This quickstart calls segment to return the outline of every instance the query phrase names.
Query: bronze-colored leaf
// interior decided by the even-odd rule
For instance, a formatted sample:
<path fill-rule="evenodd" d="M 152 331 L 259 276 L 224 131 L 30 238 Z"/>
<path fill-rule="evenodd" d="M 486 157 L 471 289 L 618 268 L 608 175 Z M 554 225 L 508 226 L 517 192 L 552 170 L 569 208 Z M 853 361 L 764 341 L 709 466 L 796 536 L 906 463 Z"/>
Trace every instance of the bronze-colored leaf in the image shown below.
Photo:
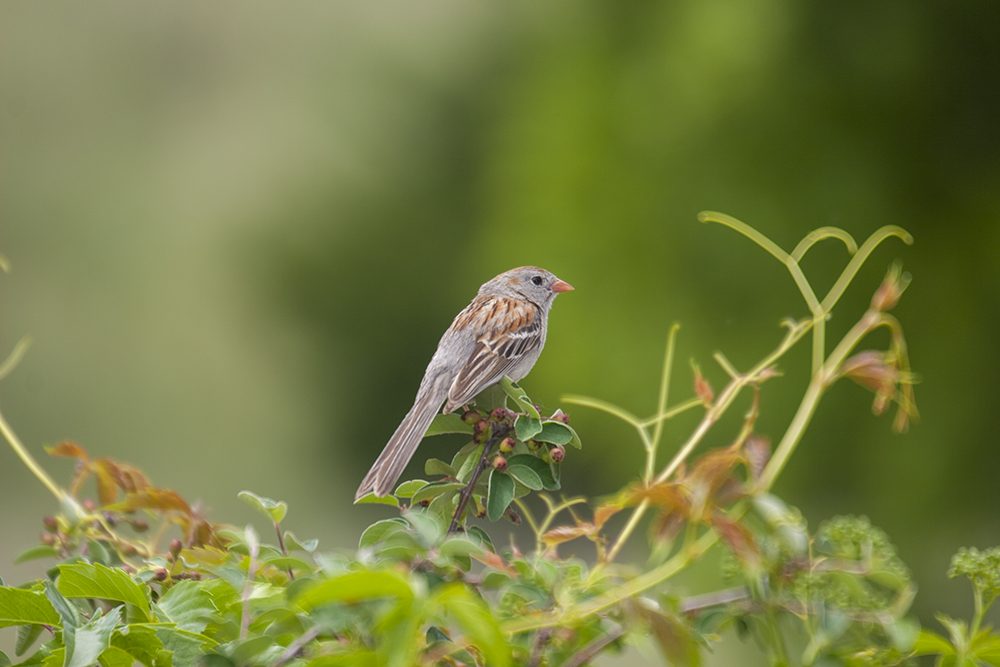
<path fill-rule="evenodd" d="M 45 447 L 46 451 L 50 456 L 61 457 L 74 458 L 84 462 L 89 461 L 89 457 L 85 449 L 76 442 L 67 440 L 50 447 Z"/>
<path fill-rule="evenodd" d="M 761 558 L 759 549 L 753 536 L 746 527 L 730 519 L 721 513 L 717 512 L 711 518 L 710 523 L 719 536 L 740 560 L 752 567 L 760 566 Z"/>
<path fill-rule="evenodd" d="M 191 507 L 175 491 L 150 487 L 137 492 L 128 494 L 124 500 L 108 507 L 109 510 L 127 512 L 142 509 L 168 511 L 172 510 L 181 512 L 188 515 L 192 514 Z"/>
<path fill-rule="evenodd" d="M 118 487 L 115 463 L 109 459 L 97 459 L 91 465 L 91 469 L 95 475 L 97 484 L 98 498 L 102 506 L 110 505 L 116 501 L 118 494 Z"/>
<path fill-rule="evenodd" d="M 543 542 L 550 547 L 582 537 L 591 535 L 595 533 L 596 529 L 594 525 L 588 522 L 584 522 L 574 526 L 563 526 L 552 529 L 542 535 Z"/>

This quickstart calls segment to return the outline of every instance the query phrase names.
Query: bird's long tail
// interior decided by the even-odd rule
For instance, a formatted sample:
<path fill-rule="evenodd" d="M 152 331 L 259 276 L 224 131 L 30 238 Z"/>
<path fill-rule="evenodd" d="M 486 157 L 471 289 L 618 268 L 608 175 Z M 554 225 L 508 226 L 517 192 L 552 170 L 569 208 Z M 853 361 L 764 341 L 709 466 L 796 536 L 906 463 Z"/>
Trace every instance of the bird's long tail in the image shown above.
<path fill-rule="evenodd" d="M 370 492 L 374 492 L 376 496 L 384 496 L 392 491 L 396 482 L 409 462 L 441 405 L 443 400 L 437 396 L 435 391 L 422 389 L 418 394 L 414 404 L 397 428 L 361 483 L 355 495 L 355 501 Z"/>

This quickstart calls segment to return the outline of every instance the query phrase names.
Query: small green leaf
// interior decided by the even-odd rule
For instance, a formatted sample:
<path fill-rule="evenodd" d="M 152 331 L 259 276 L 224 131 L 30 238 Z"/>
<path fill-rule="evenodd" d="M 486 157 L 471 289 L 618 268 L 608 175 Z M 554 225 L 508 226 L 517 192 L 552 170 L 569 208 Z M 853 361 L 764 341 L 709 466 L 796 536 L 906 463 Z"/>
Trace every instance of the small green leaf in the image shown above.
<path fill-rule="evenodd" d="M 543 489 L 543 482 L 537 473 L 530 467 L 523 465 L 512 465 L 508 464 L 507 473 L 517 481 L 532 490 L 538 491 Z"/>
<path fill-rule="evenodd" d="M 478 526 L 472 526 L 467 529 L 467 533 L 469 537 L 478 541 L 486 548 L 490 551 L 495 553 L 496 549 L 490 536 L 483 529 Z"/>
<path fill-rule="evenodd" d="M 141 611 L 146 619 L 150 619 L 150 606 L 145 590 L 121 569 L 111 568 L 98 564 L 77 563 L 69 565 L 59 565 L 60 574 L 56 584 L 60 593 L 68 598 L 96 598 L 117 601 L 133 605 Z"/>
<path fill-rule="evenodd" d="M 408 580 L 396 571 L 390 570 L 376 570 L 372 571 L 352 571 L 317 583 L 307 588 L 294 601 L 306 611 L 331 603 L 353 603 L 369 600 L 391 597 L 406 601 L 411 600 L 414 595 Z"/>
<path fill-rule="evenodd" d="M 537 435 L 542 432 L 542 425 L 539 419 L 519 415 L 515 422 L 515 433 L 518 440 L 525 442 L 533 438 Z"/>
<path fill-rule="evenodd" d="M 429 437 L 444 434 L 472 434 L 473 430 L 472 425 L 464 423 L 460 414 L 455 413 L 440 414 L 435 417 L 428 428 L 424 437 Z"/>
<path fill-rule="evenodd" d="M 379 542 L 383 540 L 389 535 L 397 531 L 406 529 L 407 523 L 401 518 L 395 517 L 388 519 L 381 520 L 372 524 L 363 532 L 359 541 L 359 548 L 363 548 L 375 546 Z"/>
<path fill-rule="evenodd" d="M 29 590 L 7 587 L 0 587 L 0 627 L 29 624 L 58 625 L 60 618 L 50 602 L 44 595 Z"/>
<path fill-rule="evenodd" d="M 18 627 L 15 646 L 15 655 L 20 656 L 24 654 L 35 642 L 43 630 L 43 625 L 39 624 L 32 624 L 30 625 L 23 625 Z"/>
<path fill-rule="evenodd" d="M 442 476 L 455 477 L 456 473 L 455 469 L 449 464 L 437 458 L 432 458 L 425 461 L 424 473 L 431 476 Z"/>
<path fill-rule="evenodd" d="M 572 444 L 579 449 L 579 438 L 574 439 L 575 433 L 568 425 L 557 421 L 547 421 L 542 424 L 540 432 L 537 435 L 533 436 L 535 440 L 552 444 L 561 445 Z"/>
<path fill-rule="evenodd" d="M 402 482 L 396 489 L 394 495 L 399 498 L 411 498 L 420 489 L 428 484 L 428 481 L 420 479 L 415 479 Z"/>
<path fill-rule="evenodd" d="M 177 627 L 191 632 L 202 633 L 208 622 L 212 619 L 214 610 L 211 597 L 198 581 L 181 581 L 172 586 L 159 600 L 157 606 L 160 615 L 167 621 L 174 623 Z"/>
<path fill-rule="evenodd" d="M 444 494 L 457 491 L 465 486 L 460 482 L 441 482 L 439 483 L 427 484 L 414 494 L 411 499 L 411 505 L 416 505 L 425 501 L 429 501 Z"/>
<path fill-rule="evenodd" d="M 96 612 L 93 618 L 85 624 L 71 631 L 64 629 L 64 641 L 66 648 L 65 667 L 90 667 L 97 662 L 98 658 L 110 645 L 111 636 L 121 619 L 121 608 L 116 608 L 102 616 L 100 611 Z"/>
<path fill-rule="evenodd" d="M 276 500 L 258 495 L 248 490 L 243 490 L 238 493 L 239 498 L 262 513 L 269 518 L 275 523 L 280 523 L 286 515 L 287 511 L 287 505 L 285 502 Z"/>
<path fill-rule="evenodd" d="M 305 540 L 300 540 L 290 531 L 284 531 L 284 539 L 287 549 L 292 550 L 302 551 L 310 553 L 314 552 L 318 547 L 319 542 L 316 538 Z"/>
<path fill-rule="evenodd" d="M 487 514 L 490 520 L 495 521 L 500 520 L 514 498 L 515 490 L 513 478 L 493 468 L 490 475 L 487 496 Z"/>
<path fill-rule="evenodd" d="M 942 636 L 932 631 L 926 630 L 921 630 L 916 639 L 913 649 L 916 656 L 929 655 L 939 655 L 946 656 L 955 654 L 955 650 L 951 643 Z"/>
<path fill-rule="evenodd" d="M 100 663 L 101 667 L 132 667 L 135 663 L 135 659 L 132 655 L 121 649 L 114 646 L 109 646 L 100 656 Z"/>
<path fill-rule="evenodd" d="M 508 667 L 511 663 L 511 650 L 496 620 L 483 601 L 460 584 L 451 584 L 438 591 L 430 602 L 430 606 L 440 606 L 450 618 L 455 620 L 463 632 L 481 652 L 486 663 L 492 667 Z"/>
<path fill-rule="evenodd" d="M 18 564 L 29 561 L 44 558 L 53 558 L 57 556 L 58 552 L 54 547 L 46 545 L 40 545 L 28 549 L 17 556 L 14 562 Z"/>
<path fill-rule="evenodd" d="M 468 480 L 472 472 L 479 463 L 483 452 L 483 445 L 478 443 L 472 442 L 463 447 L 455 456 L 452 462 L 452 467 L 457 470 L 455 477 L 463 482 Z"/>
<path fill-rule="evenodd" d="M 516 466 L 523 466 L 531 469 L 538 477 L 542 485 L 545 490 L 558 490 L 560 486 L 558 479 L 553 473 L 553 469 L 551 465 L 547 464 L 539 458 L 531 454 L 519 454 L 508 458 L 508 470 Z M 525 482 L 518 478 L 518 481 Z"/>
<path fill-rule="evenodd" d="M 376 496 L 373 491 L 354 501 L 357 504 L 380 504 L 399 508 L 399 502 L 397 498 L 391 495 L 381 496 Z"/>
<path fill-rule="evenodd" d="M 10 667 L 11 661 L 4 651 L 0 651 L 0 667 Z"/>
<path fill-rule="evenodd" d="M 535 420 L 540 420 L 540 415 L 527 393 L 511 380 L 505 376 L 501 380 L 500 384 L 506 394 L 515 404 L 520 411 L 526 413 Z"/>

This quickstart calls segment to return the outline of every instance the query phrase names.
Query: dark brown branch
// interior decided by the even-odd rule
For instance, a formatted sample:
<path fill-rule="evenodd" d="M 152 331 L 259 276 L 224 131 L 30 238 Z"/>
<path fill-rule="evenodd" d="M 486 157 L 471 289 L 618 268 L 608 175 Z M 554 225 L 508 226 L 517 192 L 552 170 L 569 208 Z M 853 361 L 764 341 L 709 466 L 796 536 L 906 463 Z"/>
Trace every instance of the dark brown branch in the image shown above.
<path fill-rule="evenodd" d="M 480 476 L 490 464 L 490 453 L 497 444 L 507 436 L 511 429 L 510 425 L 502 424 L 494 424 L 492 435 L 485 444 L 478 464 L 469 482 L 461 491 L 458 504 L 449 528 L 449 533 L 457 531 L 460 525 L 462 516 L 472 495 Z"/>

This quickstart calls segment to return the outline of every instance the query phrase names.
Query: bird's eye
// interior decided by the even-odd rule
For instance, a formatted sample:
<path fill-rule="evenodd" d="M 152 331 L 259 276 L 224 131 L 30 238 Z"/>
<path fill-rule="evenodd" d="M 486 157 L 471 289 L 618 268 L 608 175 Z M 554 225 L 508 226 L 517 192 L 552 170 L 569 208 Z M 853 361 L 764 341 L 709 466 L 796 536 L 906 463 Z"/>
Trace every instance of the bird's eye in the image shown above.
<path fill-rule="evenodd" d="M 531 281 L 534 285 L 539 286 L 543 283 L 543 280 L 541 276 L 537 276 L 531 277 Z"/>

